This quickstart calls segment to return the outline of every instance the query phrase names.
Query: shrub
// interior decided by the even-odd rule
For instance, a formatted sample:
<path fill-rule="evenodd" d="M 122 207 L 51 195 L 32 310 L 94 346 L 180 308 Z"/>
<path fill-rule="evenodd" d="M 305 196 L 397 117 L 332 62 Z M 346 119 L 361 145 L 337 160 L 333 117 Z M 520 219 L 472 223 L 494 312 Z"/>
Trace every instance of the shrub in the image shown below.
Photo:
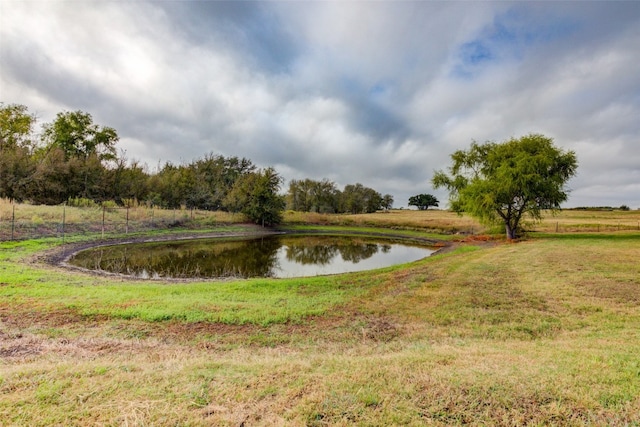
<path fill-rule="evenodd" d="M 80 197 L 76 197 L 74 198 L 69 198 L 67 202 L 68 207 L 69 206 L 76 207 L 95 207 L 97 206 L 95 202 L 93 200 L 85 198 Z"/>

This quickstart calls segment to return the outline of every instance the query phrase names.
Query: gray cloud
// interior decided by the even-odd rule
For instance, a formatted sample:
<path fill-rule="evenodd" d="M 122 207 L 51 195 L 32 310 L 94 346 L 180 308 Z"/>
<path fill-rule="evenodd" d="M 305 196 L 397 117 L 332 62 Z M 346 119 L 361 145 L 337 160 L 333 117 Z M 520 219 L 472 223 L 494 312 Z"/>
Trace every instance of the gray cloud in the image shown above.
<path fill-rule="evenodd" d="M 117 128 L 128 157 L 146 161 L 153 169 L 160 161 L 187 162 L 211 152 L 246 157 L 261 166 L 274 166 L 287 179 L 328 178 L 341 185 L 358 182 L 395 196 L 397 206 L 406 206 L 409 195 L 429 191 L 444 201 L 447 195 L 430 187 L 433 170 L 447 168 L 451 151 L 467 147 L 472 140 L 501 140 L 537 131 L 552 137 L 560 147 L 576 151 L 580 164 L 568 205 L 640 205 L 640 147 L 637 143 L 640 126 L 640 2 L 541 3 L 537 2 L 207 2 L 42 2 L 26 0 L 0 2 L 0 102 L 25 104 L 47 122 L 59 111 L 81 109 L 91 113 L 96 122 Z"/>

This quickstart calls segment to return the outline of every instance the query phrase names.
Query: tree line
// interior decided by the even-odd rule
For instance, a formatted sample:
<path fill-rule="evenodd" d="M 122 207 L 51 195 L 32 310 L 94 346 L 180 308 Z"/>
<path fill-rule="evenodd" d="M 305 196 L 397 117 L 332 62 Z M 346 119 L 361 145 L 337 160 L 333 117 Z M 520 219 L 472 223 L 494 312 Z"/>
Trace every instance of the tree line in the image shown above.
<path fill-rule="evenodd" d="M 375 212 L 382 209 L 390 209 L 393 204 L 393 198 L 390 194 L 382 195 L 373 189 L 359 183 L 346 185 L 342 191 L 338 190 L 335 183 L 327 179 L 319 181 L 308 179 L 302 180 L 290 180 L 287 199 L 289 209 L 297 211 L 323 213 L 349 213 L 354 214 Z"/>
<path fill-rule="evenodd" d="M 243 213 L 256 223 L 271 225 L 280 223 L 284 208 L 308 212 L 361 213 L 390 208 L 394 198 L 359 184 L 347 185 L 341 192 L 332 181 L 291 180 L 287 194 L 280 194 L 284 180 L 272 167 L 258 169 L 249 159 L 210 154 L 186 164 L 165 163 L 154 173 L 150 173 L 145 165 L 135 160 L 129 161 L 124 153 L 118 153 L 116 147 L 119 137 L 115 129 L 94 123 L 91 114 L 82 111 L 60 112 L 51 123 L 45 123 L 36 135 L 37 118 L 23 105 L 14 104 L 8 105 L 0 104 L 0 198 L 36 204 L 61 204 L 73 199 L 86 199 L 97 203 L 113 201 L 121 205 L 134 201 L 164 208 L 189 208 L 226 211 Z"/>

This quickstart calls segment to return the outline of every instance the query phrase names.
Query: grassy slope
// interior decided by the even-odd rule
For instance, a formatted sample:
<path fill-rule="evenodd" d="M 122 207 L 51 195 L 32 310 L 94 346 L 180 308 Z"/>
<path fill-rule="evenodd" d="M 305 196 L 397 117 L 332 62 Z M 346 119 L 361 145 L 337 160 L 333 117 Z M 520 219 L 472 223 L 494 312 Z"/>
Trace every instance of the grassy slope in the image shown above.
<path fill-rule="evenodd" d="M 244 425 L 340 425 L 509 424 L 639 425 L 640 419 L 640 237 L 631 234 L 610 236 L 589 234 L 480 247 L 471 245 L 406 266 L 341 276 L 290 280 L 261 280 L 179 284 L 145 283 L 93 277 L 28 265 L 22 260 L 52 244 L 33 242 L 1 245 L 0 255 L 0 419 L 7 425 Z"/>

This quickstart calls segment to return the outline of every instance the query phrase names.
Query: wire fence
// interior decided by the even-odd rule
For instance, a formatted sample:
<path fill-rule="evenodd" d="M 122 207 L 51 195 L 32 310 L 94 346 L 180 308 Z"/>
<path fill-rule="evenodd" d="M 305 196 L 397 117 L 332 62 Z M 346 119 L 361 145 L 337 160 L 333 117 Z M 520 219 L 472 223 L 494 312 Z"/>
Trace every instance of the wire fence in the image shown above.
<path fill-rule="evenodd" d="M 82 207 L 58 206 L 36 207 L 25 205 L 13 205 L 8 209 L 0 210 L 0 241 L 9 241 L 53 237 L 64 239 L 68 236 L 87 234 L 97 234 L 104 238 L 109 236 L 135 233 L 159 229 L 168 229 L 177 227 L 194 228 L 206 226 L 214 226 L 221 222 L 228 222 L 233 220 L 232 215 L 224 212 L 216 212 L 191 209 L 164 209 L 140 207 Z"/>
<path fill-rule="evenodd" d="M 0 199 L 0 241 L 24 240 L 51 237 L 63 239 L 69 236 L 91 234 L 104 238 L 161 229 L 181 228 L 194 229 L 214 227 L 218 225 L 245 221 L 244 215 L 218 211 L 209 211 L 193 209 L 165 209 L 141 206 L 127 207 L 87 206 L 83 207 L 62 205 L 56 206 L 35 206 L 24 204 L 13 204 Z M 600 214 L 591 218 L 579 217 L 570 217 L 576 212 L 569 212 L 567 218 L 556 220 L 550 218 L 539 223 L 526 225 L 525 229 L 530 232 L 557 233 L 591 233 L 640 232 L 640 216 L 634 212 L 627 214 Z M 364 222 L 363 225 L 376 226 L 393 226 L 385 222 L 388 217 L 373 214 L 367 217 L 373 222 Z M 461 220 L 452 214 L 446 217 L 433 219 L 435 223 Z M 464 223 L 461 228 L 467 227 L 473 235 L 474 227 Z"/>
<path fill-rule="evenodd" d="M 631 231 L 640 231 L 640 220 L 635 223 L 628 221 L 622 222 L 613 223 L 609 222 L 593 223 L 565 223 L 559 222 L 549 224 L 540 231 L 543 231 L 559 233 L 605 233 Z"/>

